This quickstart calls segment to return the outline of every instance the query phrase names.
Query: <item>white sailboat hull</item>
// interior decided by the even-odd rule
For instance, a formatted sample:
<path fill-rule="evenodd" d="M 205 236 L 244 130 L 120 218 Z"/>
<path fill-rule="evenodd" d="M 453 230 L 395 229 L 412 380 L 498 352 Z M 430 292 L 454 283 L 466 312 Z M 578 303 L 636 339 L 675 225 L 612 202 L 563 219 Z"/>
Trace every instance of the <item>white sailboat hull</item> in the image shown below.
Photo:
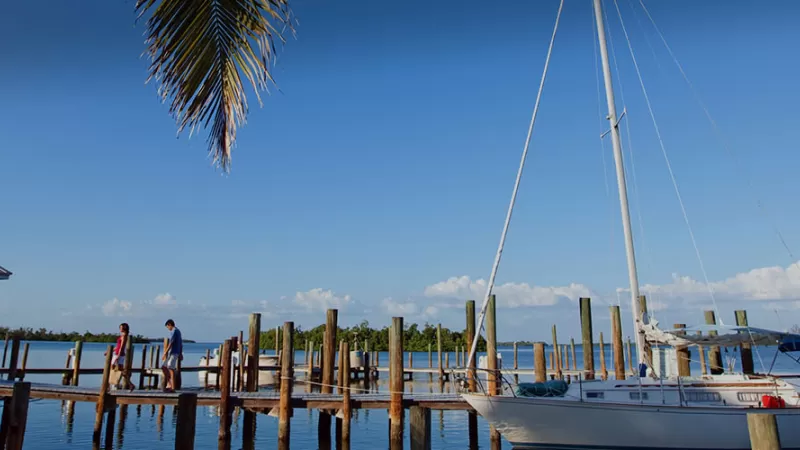
<path fill-rule="evenodd" d="M 713 449 L 726 450 L 751 449 L 746 416 L 748 412 L 767 412 L 776 414 L 782 449 L 800 449 L 800 408 L 773 409 L 718 407 L 689 407 L 581 402 L 576 400 L 497 396 L 493 397 L 464 393 L 465 398 L 476 411 L 498 430 L 515 448 L 602 449 Z"/>

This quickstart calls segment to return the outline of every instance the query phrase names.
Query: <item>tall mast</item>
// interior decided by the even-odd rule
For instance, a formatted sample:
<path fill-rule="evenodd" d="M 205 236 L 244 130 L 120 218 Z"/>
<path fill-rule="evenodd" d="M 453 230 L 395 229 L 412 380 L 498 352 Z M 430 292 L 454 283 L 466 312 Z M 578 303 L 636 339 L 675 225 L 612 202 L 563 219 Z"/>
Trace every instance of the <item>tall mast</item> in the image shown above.
<path fill-rule="evenodd" d="M 645 360 L 644 355 L 645 343 L 642 328 L 642 314 L 639 301 L 639 288 L 632 233 L 623 160 L 621 149 L 621 141 L 616 111 L 614 94 L 606 40 L 606 35 L 601 0 L 593 0 L 604 79 L 608 111 L 608 119 L 611 125 L 610 132 L 612 141 L 624 236 L 631 296 L 632 315 L 633 315 L 636 345 L 640 374 Z"/>

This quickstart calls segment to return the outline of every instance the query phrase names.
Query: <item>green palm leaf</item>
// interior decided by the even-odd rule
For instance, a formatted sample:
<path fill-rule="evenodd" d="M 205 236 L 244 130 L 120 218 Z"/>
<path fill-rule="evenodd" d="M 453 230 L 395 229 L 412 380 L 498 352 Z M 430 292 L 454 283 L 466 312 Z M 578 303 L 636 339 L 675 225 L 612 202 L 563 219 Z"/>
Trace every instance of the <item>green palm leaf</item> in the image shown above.
<path fill-rule="evenodd" d="M 226 171 L 230 168 L 232 146 L 235 142 L 237 126 L 245 123 L 248 110 L 242 75 L 250 82 L 261 106 L 260 90 L 268 91 L 268 83 L 275 83 L 269 70 L 276 53 L 275 42 L 283 43 L 286 30 L 294 31 L 292 14 L 287 0 L 137 0 L 136 9 L 140 18 L 148 12 L 146 39 L 147 49 L 151 62 L 148 81 L 155 79 L 159 84 L 159 95 L 164 102 L 171 100 L 170 113 L 178 123 L 178 134 L 189 126 L 191 136 L 199 125 L 210 130 L 208 139 L 209 151 L 214 164 Z"/>

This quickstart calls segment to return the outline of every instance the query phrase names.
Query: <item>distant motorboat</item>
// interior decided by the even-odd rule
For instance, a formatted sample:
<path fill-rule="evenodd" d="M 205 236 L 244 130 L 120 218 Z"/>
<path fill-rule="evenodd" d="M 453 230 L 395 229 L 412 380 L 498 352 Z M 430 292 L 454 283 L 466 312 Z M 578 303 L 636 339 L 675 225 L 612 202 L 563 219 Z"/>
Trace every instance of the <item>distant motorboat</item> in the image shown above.
<path fill-rule="evenodd" d="M 278 379 L 278 369 L 260 369 L 258 377 L 258 385 L 272 385 L 277 383 Z M 259 355 L 259 367 L 268 366 L 277 367 L 279 364 L 279 357 L 276 355 L 262 355 Z M 208 362 L 208 367 L 217 367 L 219 359 L 219 348 L 214 350 Z M 208 370 L 208 384 L 217 384 L 217 374 Z M 233 366 L 239 366 L 239 352 L 236 351 L 231 353 Z M 200 383 L 204 383 L 207 371 L 202 370 L 198 372 L 198 378 Z M 198 366 L 202 367 L 206 367 L 206 356 L 201 356 Z M 246 383 L 247 377 L 246 371 L 242 380 Z"/>

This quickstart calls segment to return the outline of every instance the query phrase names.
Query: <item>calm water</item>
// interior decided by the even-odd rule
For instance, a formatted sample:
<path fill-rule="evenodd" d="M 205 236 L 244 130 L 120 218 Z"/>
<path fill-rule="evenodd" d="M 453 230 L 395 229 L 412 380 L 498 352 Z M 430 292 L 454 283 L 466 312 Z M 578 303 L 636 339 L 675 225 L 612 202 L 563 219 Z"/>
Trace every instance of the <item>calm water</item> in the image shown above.
<path fill-rule="evenodd" d="M 31 402 L 24 448 L 31 450 L 62 448 L 90 449 L 95 405 L 91 403 L 77 403 L 73 419 L 69 420 L 61 401 L 40 400 Z M 174 449 L 174 430 L 175 412 L 172 406 L 165 407 L 162 416 L 158 407 L 148 406 L 119 407 L 117 414 L 113 449 Z M 358 449 L 388 448 L 388 415 L 386 410 L 354 410 L 352 430 L 352 447 Z M 432 448 L 437 449 L 468 449 L 467 424 L 467 413 L 459 411 L 432 411 Z M 317 449 L 317 411 L 297 409 L 292 420 L 292 447 L 298 449 Z M 63 367 L 71 343 L 31 342 L 27 367 Z M 198 407 L 195 447 L 199 449 L 216 449 L 219 419 L 213 407 Z M 277 418 L 261 414 L 257 417 L 256 448 L 274 448 L 277 440 Z M 83 350 L 82 367 L 102 367 L 106 345 L 86 343 Z M 185 365 L 194 365 L 208 348 L 217 348 L 217 343 L 184 345 Z M 427 375 L 418 374 L 413 383 L 406 383 L 406 392 L 439 392 L 439 382 L 429 383 Z M 775 363 L 775 371 L 798 373 L 799 366 L 785 355 L 779 355 Z M 232 437 L 232 449 L 241 448 L 241 416 L 237 411 L 233 416 Z M 531 347 L 519 347 L 519 368 L 533 368 L 533 352 Z M 479 443 L 481 448 L 489 448 L 488 425 L 479 417 Z M 25 381 L 60 383 L 60 375 L 29 375 Z M 183 388 L 199 387 L 200 382 L 196 373 L 186 373 L 183 378 Z M 100 375 L 81 375 L 80 386 L 100 386 Z M 513 351 L 509 348 L 500 348 L 504 368 L 513 367 Z M 427 351 L 414 354 L 414 367 L 427 367 Z M 766 368 L 770 366 L 775 351 L 768 349 L 761 352 Z M 382 373 L 377 389 L 385 391 L 388 374 Z M 388 364 L 388 354 L 380 354 L 381 364 Z M 693 361 L 692 373 L 699 373 L 699 362 Z M 582 361 L 581 348 L 576 346 L 577 361 Z M 762 369 L 759 358 L 755 356 L 756 370 Z M 532 381 L 532 376 L 521 376 L 519 381 Z M 303 352 L 297 351 L 296 360 L 303 361 Z M 406 448 L 408 448 L 408 420 L 406 420 Z M 455 353 L 450 353 L 451 365 L 455 365 Z M 611 351 L 607 346 L 606 358 L 610 363 Z M 452 393 L 452 387 L 448 382 L 444 389 Z M 141 346 L 137 344 L 135 353 L 140 356 Z M 140 359 L 134 356 L 134 366 L 138 366 Z M 509 443 L 503 442 L 504 448 L 510 448 Z M 595 365 L 599 368 L 597 352 Z M 138 376 L 134 374 L 134 382 L 138 382 Z"/>

